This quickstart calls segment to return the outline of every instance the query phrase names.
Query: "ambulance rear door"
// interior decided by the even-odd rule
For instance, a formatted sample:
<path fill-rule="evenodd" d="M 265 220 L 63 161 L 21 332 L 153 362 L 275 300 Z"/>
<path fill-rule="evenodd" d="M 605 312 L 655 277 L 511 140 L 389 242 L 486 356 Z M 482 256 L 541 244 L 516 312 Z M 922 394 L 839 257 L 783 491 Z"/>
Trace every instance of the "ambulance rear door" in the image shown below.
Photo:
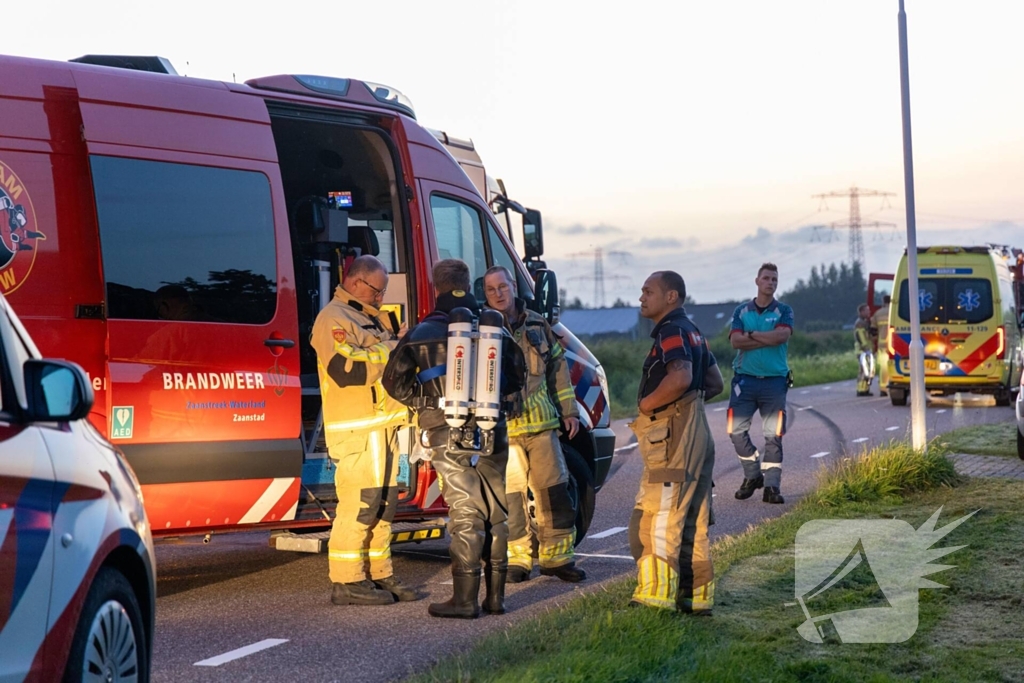
<path fill-rule="evenodd" d="M 268 115 L 261 100 L 229 92 L 222 83 L 84 67 L 75 71 L 98 218 L 108 318 L 108 437 L 124 451 L 144 487 L 153 533 L 288 520 L 295 515 L 302 464 L 297 314 L 287 218 Z"/>

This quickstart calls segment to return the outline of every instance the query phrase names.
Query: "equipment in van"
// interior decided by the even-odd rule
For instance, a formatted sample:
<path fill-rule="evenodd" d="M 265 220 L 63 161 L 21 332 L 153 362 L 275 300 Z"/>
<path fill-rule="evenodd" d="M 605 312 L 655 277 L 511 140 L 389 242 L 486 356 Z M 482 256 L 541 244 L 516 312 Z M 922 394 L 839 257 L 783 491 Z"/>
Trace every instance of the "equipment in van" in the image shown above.
<path fill-rule="evenodd" d="M 500 417 L 501 356 L 502 348 L 502 316 L 494 310 L 483 310 L 478 321 L 468 308 L 459 307 L 452 310 L 449 315 L 444 412 L 449 429 L 448 452 L 491 455 L 494 445 L 494 429 Z M 475 424 L 466 425 L 471 415 L 476 417 Z"/>

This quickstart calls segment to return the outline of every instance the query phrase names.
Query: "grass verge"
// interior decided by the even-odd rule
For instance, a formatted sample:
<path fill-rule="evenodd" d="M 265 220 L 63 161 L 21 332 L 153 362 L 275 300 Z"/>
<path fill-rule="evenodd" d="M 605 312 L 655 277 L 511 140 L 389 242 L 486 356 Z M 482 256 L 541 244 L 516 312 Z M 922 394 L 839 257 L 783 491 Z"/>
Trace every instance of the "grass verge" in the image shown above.
<path fill-rule="evenodd" d="M 1004 480 L 959 480 L 941 456 L 911 467 L 905 451 L 886 447 L 870 454 L 866 465 L 846 464 L 824 477 L 820 493 L 807 498 L 783 516 L 713 545 L 718 582 L 715 615 L 707 619 L 626 606 L 634 583 L 630 580 L 614 582 L 559 609 L 485 638 L 472 652 L 446 660 L 412 681 L 496 681 L 522 683 L 537 681 L 793 681 L 806 682 L 1020 680 L 1024 677 L 1024 615 L 1019 588 L 1022 566 L 1018 540 L 1024 536 L 1024 483 Z M 950 588 L 920 590 L 918 631 L 902 644 L 813 644 L 802 639 L 796 630 L 805 617 L 794 603 L 795 560 L 794 539 L 805 521 L 829 518 L 903 519 L 918 529 L 941 505 L 939 527 L 977 510 L 973 517 L 934 545 L 940 548 L 969 544 L 939 561 L 952 566 L 930 578 Z M 844 582 L 830 590 L 829 608 L 836 611 L 862 606 L 869 587 Z M 891 465 L 895 485 L 870 485 Z"/>
<path fill-rule="evenodd" d="M 956 429 L 936 437 L 935 442 L 950 452 L 987 455 L 1009 456 L 1017 457 L 1016 440 L 1017 426 L 1015 422 L 996 424 L 978 425 Z"/>

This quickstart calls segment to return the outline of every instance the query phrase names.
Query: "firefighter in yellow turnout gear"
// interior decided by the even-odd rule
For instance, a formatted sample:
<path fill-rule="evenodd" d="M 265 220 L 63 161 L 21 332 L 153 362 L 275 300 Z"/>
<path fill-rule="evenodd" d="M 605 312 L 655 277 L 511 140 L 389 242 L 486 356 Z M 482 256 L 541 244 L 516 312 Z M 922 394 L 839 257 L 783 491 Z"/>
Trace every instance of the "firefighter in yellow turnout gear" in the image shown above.
<path fill-rule="evenodd" d="M 876 370 L 879 380 L 879 392 L 880 396 L 886 396 L 889 378 L 888 367 L 889 356 L 888 351 L 888 341 L 889 315 L 892 297 L 887 293 L 883 297 L 883 305 L 871 316 L 871 328 L 876 348 Z"/>
<path fill-rule="evenodd" d="M 514 276 L 504 266 L 494 266 L 485 273 L 484 286 L 488 306 L 502 313 L 507 327 L 526 358 L 528 376 L 523 395 L 523 415 L 508 421 L 509 457 L 506 473 L 509 537 L 508 550 L 509 562 L 507 582 L 515 583 L 529 580 L 533 565 L 533 532 L 530 520 L 528 490 L 533 493 L 539 566 L 541 574 L 555 576 L 567 582 L 579 582 L 586 578 L 585 572 L 575 566 L 574 552 L 576 511 L 568 489 L 569 475 L 557 430 L 564 425 L 571 440 L 579 429 L 578 409 L 563 350 L 543 316 L 525 308 L 525 303 L 516 297 L 517 290 Z"/>
<path fill-rule="evenodd" d="M 704 411 L 705 390 L 713 396 L 722 390 L 722 377 L 702 335 L 684 312 L 685 286 L 682 278 L 673 271 L 654 272 L 643 285 L 640 314 L 654 322 L 652 350 L 645 361 L 638 396 L 639 415 L 632 425 L 644 466 L 629 529 L 631 551 L 637 562 L 638 578 L 631 604 L 710 615 L 714 592 L 714 577 L 707 533 L 712 520 L 711 499 L 714 446 Z"/>
<path fill-rule="evenodd" d="M 398 493 L 394 443 L 397 428 L 407 422 L 407 409 L 389 397 L 379 383 L 389 356 L 405 329 L 378 308 L 387 286 L 388 275 L 383 263 L 369 255 L 354 259 L 330 302 L 317 316 L 310 341 L 317 355 L 325 434 L 330 457 L 336 465 L 335 482 L 338 502 L 329 542 L 329 565 L 333 604 L 377 605 L 418 599 L 417 593 L 393 576 L 390 547 L 391 525 L 395 513 Z"/>
<path fill-rule="evenodd" d="M 861 304 L 858 308 L 858 318 L 854 327 L 855 342 L 854 350 L 858 358 L 857 397 L 872 395 L 870 389 L 875 373 L 875 359 L 870 330 L 871 324 L 869 316 L 870 310 L 867 304 Z"/>

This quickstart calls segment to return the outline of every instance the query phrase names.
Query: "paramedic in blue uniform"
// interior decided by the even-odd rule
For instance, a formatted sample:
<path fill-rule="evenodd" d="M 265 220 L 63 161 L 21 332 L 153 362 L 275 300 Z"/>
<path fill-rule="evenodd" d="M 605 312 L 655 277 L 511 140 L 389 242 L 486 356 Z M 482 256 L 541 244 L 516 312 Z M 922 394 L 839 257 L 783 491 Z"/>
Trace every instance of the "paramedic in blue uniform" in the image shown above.
<path fill-rule="evenodd" d="M 789 370 L 786 350 L 793 326 L 793 311 L 789 306 L 776 300 L 774 295 L 778 285 L 778 269 L 774 263 L 763 263 L 756 278 L 757 297 L 737 307 L 734 312 L 730 336 L 731 346 L 738 351 L 733 363 L 734 375 L 731 386 L 728 414 L 728 431 L 743 467 L 744 479 L 734 497 L 747 500 L 758 488 L 764 488 L 763 502 L 779 504 L 785 503 L 780 491 L 783 455 L 782 440 L 786 426 L 786 404 Z M 765 445 L 763 454 L 753 445 L 748 432 L 755 412 L 759 412 L 762 419 Z"/>

